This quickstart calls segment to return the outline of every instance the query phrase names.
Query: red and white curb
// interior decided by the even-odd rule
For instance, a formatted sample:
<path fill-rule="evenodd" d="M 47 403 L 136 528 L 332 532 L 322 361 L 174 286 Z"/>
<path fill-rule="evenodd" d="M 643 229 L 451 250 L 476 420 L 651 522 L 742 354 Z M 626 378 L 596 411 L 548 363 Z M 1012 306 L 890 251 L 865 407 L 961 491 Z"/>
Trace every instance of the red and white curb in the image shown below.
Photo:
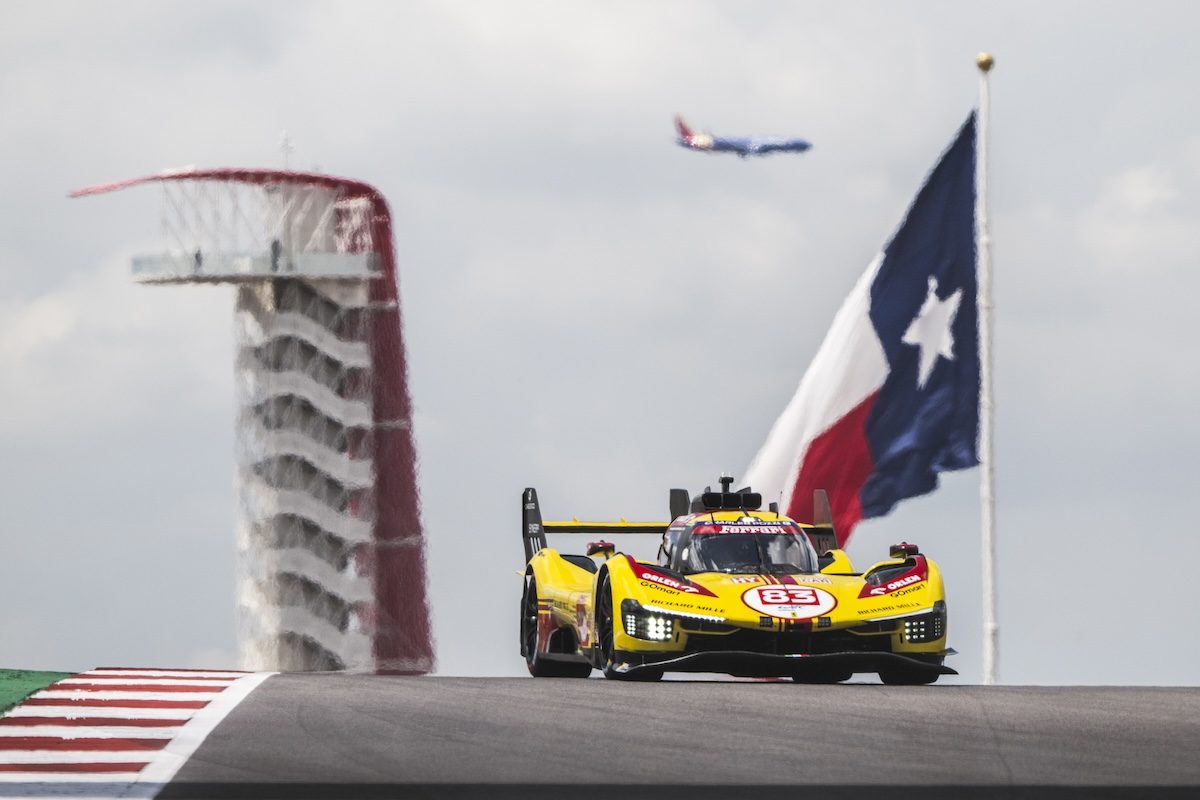
<path fill-rule="evenodd" d="M 0 797 L 152 797 L 169 781 L 222 719 L 271 674 L 220 671 L 99 668 L 64 679 L 34 694 L 0 717 Z"/>

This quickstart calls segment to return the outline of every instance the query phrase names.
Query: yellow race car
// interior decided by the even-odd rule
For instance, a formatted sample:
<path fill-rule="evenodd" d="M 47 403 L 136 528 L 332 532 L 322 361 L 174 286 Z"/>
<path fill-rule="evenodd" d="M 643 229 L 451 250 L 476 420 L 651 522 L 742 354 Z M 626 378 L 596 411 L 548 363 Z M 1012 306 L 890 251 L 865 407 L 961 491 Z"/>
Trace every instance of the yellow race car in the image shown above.
<path fill-rule="evenodd" d="M 749 677 L 789 677 L 800 683 L 837 683 L 857 673 L 875 673 L 887 684 L 929 684 L 944 674 L 958 674 L 943 663 L 954 651 L 947 647 L 947 611 L 940 569 L 913 544 L 893 545 L 887 558 L 859 573 L 836 544 L 826 495 L 820 490 L 815 495 L 816 521 L 801 523 L 762 507 L 761 496 L 746 489 L 731 492 L 732 478 L 722 477 L 721 491 L 706 491 L 691 499 L 685 490 L 671 489 L 672 522 L 543 522 L 535 488 L 525 488 L 522 500 L 522 532 L 527 561 L 520 616 L 520 650 L 534 677 L 588 677 L 594 667 L 610 679 L 659 680 L 666 671 L 720 673 Z M 661 535 L 656 562 L 638 561 L 602 539 L 590 542 L 584 555 L 563 554 L 547 546 L 546 533 L 604 535 L 634 533 Z"/>

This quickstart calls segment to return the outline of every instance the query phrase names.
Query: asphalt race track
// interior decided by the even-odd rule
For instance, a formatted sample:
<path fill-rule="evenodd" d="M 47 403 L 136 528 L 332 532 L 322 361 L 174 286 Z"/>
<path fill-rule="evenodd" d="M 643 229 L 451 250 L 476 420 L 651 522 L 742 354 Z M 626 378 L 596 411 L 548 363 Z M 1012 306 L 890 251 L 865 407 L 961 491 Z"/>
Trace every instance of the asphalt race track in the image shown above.
<path fill-rule="evenodd" d="M 398 678 L 336 674 L 289 674 L 270 678 L 237 707 L 199 748 L 159 797 L 626 797 L 732 797 L 756 787 L 805 786 L 802 796 L 876 797 L 902 787 L 934 786 L 924 797 L 1087 797 L 1196 796 L 1200 780 L 1200 690 L 1187 688 L 802 686 L 789 683 L 665 682 L 656 684 L 560 679 Z"/>

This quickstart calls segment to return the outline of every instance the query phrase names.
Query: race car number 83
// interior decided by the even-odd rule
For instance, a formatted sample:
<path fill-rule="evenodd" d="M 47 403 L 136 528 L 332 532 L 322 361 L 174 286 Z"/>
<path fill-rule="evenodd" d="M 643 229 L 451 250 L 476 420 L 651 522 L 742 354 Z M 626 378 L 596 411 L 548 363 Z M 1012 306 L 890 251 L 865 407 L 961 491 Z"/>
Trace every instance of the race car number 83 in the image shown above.
<path fill-rule="evenodd" d="M 826 614 L 836 606 L 836 599 L 830 593 L 818 588 L 801 586 L 759 586 L 747 590 L 743 595 L 742 600 L 749 607 L 763 614 L 784 619 L 809 619 Z"/>
<path fill-rule="evenodd" d="M 759 589 L 759 597 L 763 603 L 772 605 L 783 604 L 814 605 L 820 604 L 813 589 L 805 587 L 786 587 L 782 588 Z"/>

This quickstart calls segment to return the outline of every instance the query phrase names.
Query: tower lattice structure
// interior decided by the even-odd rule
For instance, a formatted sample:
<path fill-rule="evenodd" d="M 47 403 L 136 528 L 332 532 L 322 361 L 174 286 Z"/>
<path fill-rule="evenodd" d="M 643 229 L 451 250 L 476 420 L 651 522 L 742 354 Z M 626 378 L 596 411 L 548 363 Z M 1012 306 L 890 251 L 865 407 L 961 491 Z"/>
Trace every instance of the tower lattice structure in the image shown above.
<path fill-rule="evenodd" d="M 133 259 L 134 279 L 147 284 L 232 284 L 235 288 L 238 519 L 237 523 L 239 638 L 243 668 L 293 670 L 349 669 L 414 674 L 432 671 L 433 661 L 412 424 L 390 212 L 383 196 L 369 184 L 321 174 L 273 170 L 217 169 L 175 171 L 79 190 L 76 197 L 151 183 L 161 186 L 164 251 Z"/>

